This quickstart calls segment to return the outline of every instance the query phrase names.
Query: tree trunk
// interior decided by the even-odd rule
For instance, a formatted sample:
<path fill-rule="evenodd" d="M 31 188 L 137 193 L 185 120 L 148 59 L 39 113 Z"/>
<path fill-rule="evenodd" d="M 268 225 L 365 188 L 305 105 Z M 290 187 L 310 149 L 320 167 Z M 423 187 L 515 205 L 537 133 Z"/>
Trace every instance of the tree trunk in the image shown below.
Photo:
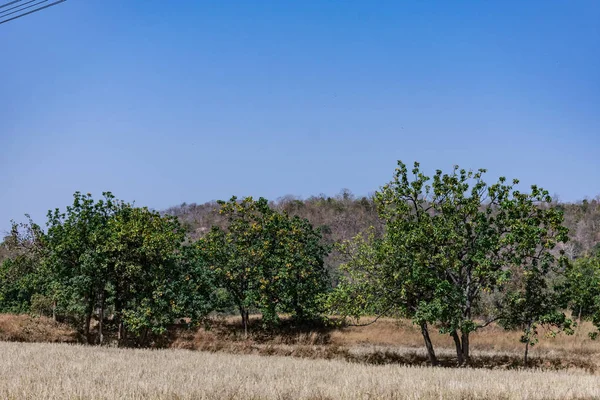
<path fill-rule="evenodd" d="M 531 322 L 530 320 L 527 326 L 526 335 L 525 349 L 524 358 L 524 365 L 527 366 L 528 362 L 528 353 L 530 342 L 531 328 L 533 324 L 532 320 Z"/>
<path fill-rule="evenodd" d="M 90 344 L 90 329 L 92 314 L 91 312 L 88 312 L 85 318 L 84 335 L 86 339 L 86 343 L 89 344 Z"/>
<path fill-rule="evenodd" d="M 126 334 L 124 325 L 123 321 L 119 321 L 118 326 L 118 338 L 119 344 L 125 340 L 125 336 Z"/>
<path fill-rule="evenodd" d="M 118 346 L 120 347 L 125 339 L 125 329 L 123 321 L 122 314 L 123 302 L 119 296 L 121 292 L 118 286 L 116 288 L 114 304 L 114 312 L 113 310 L 114 315 L 113 319 L 116 323 L 118 328 L 117 331 L 117 338 Z"/>
<path fill-rule="evenodd" d="M 469 332 L 462 332 L 462 347 L 463 363 L 468 364 L 470 360 L 469 350 Z"/>
<path fill-rule="evenodd" d="M 580 306 L 579 309 L 578 317 L 578 321 L 577 324 L 579 328 L 581 325 L 582 310 L 582 306 Z"/>
<path fill-rule="evenodd" d="M 473 288 L 472 279 L 472 265 L 469 265 L 467 270 L 466 293 L 466 302 L 463 314 L 463 321 L 466 322 L 468 321 L 471 322 L 471 310 L 472 306 L 475 296 L 476 289 Z M 461 328 L 461 333 L 462 355 L 463 365 L 468 364 L 470 360 L 469 349 L 470 345 L 469 340 L 469 332 L 467 329 L 466 331 Z"/>
<path fill-rule="evenodd" d="M 148 339 L 148 327 L 145 327 L 143 331 L 143 332 L 139 346 L 146 346 L 146 343 Z"/>
<path fill-rule="evenodd" d="M 452 331 L 451 335 L 454 341 L 457 355 L 458 365 L 461 366 L 463 365 L 465 361 L 463 355 L 463 347 L 462 347 L 460 339 L 457 332 L 455 331 L 456 330 Z"/>
<path fill-rule="evenodd" d="M 102 345 L 104 339 L 103 332 L 104 310 L 105 304 L 105 296 L 104 291 L 102 291 L 101 296 L 100 302 L 99 319 L 99 344 Z"/>
<path fill-rule="evenodd" d="M 421 328 L 421 332 L 424 339 L 430 363 L 433 367 L 438 365 L 438 361 L 435 354 L 432 342 L 431 341 L 428 331 L 427 323 L 425 322 L 420 323 Z"/>
<path fill-rule="evenodd" d="M 56 302 L 55 300 L 52 305 L 52 319 L 56 322 L 57 322 L 56 307 L 57 307 Z"/>
<path fill-rule="evenodd" d="M 84 330 L 84 334 L 86 338 L 86 343 L 88 344 L 92 344 L 93 342 L 91 341 L 90 332 L 91 320 L 93 316 L 94 310 L 95 300 L 95 296 L 91 296 L 91 298 L 87 298 L 86 300 L 87 306 L 85 318 Z"/>
<path fill-rule="evenodd" d="M 244 329 L 244 338 L 248 338 L 248 323 L 249 315 L 248 310 L 243 307 L 244 306 L 239 306 L 239 309 L 242 320 L 242 325 Z"/>

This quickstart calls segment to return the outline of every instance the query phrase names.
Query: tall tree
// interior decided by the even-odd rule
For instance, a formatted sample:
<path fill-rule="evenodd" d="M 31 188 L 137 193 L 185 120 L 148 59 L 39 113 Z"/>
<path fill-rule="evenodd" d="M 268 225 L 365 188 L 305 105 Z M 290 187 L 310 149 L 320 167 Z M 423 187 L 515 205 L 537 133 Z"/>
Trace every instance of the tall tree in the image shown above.
<path fill-rule="evenodd" d="M 48 266 L 49 276 L 48 293 L 57 303 L 59 312 L 79 322 L 85 336 L 91 341 L 90 328 L 92 318 L 96 316 L 98 323 L 98 342 L 102 343 L 104 339 L 104 323 L 109 309 L 118 327 L 118 337 L 121 342 L 129 331 L 133 340 L 144 342 L 149 333 L 164 333 L 167 326 L 179 317 L 192 316 L 198 320 L 202 313 L 208 313 L 209 305 L 201 304 L 202 300 L 199 296 L 206 294 L 206 275 L 200 274 L 196 264 L 190 264 L 186 258 L 189 253 L 182 250 L 185 234 L 177 219 L 172 216 L 163 216 L 156 212 L 116 200 L 110 192 L 103 193 L 104 198 L 96 202 L 90 194 L 84 195 L 78 192 L 74 196 L 74 202 L 62 214 L 58 209 L 49 213 L 48 230 L 45 242 L 44 264 Z M 181 289 L 192 284 L 204 290 L 197 292 L 197 296 L 182 296 Z M 200 307 L 192 310 L 193 305 Z"/>
<path fill-rule="evenodd" d="M 99 308 L 100 334 L 98 338 L 102 339 L 102 325 L 107 286 L 109 282 L 112 265 L 111 260 L 102 250 L 111 234 L 109 221 L 127 205 L 115 199 L 110 192 L 103 193 L 103 198 L 96 202 L 89 193 L 85 195 L 77 191 L 73 197 L 73 204 L 66 207 L 65 213 L 57 209 L 48 212 L 46 247 L 44 261 L 48 266 L 52 281 L 49 286 L 50 294 L 58 306 L 58 311 L 81 322 L 83 326 L 82 330 L 85 337 L 90 341 L 90 324 L 95 313 Z"/>
<path fill-rule="evenodd" d="M 177 304 L 179 285 L 185 272 L 178 263 L 178 254 L 185 238 L 184 231 L 175 217 L 169 216 L 162 216 L 157 212 L 144 208 L 127 206 L 121 209 L 108 222 L 109 235 L 99 250 L 110 266 L 108 275 L 112 288 L 115 314 L 119 323 L 119 338 L 124 339 L 125 329 L 144 340 L 149 332 L 163 333 L 168 325 L 172 323 L 175 318 L 180 317 L 181 308 Z"/>
<path fill-rule="evenodd" d="M 307 318 L 318 312 L 317 297 L 327 289 L 327 276 L 322 259 L 327 253 L 327 248 L 321 244 L 320 235 L 306 220 L 290 217 L 285 213 L 278 212 L 270 208 L 267 200 L 263 198 L 254 201 L 250 196 L 239 201 L 235 196 L 227 202 L 220 202 L 220 213 L 227 217 L 227 225 L 225 229 L 214 227 L 209 234 L 198 242 L 198 246 L 206 256 L 219 281 L 229 293 L 240 313 L 245 333 L 247 336 L 250 309 L 258 309 L 262 314 L 263 320 L 268 326 L 279 322 L 278 312 L 292 312 L 297 318 Z"/>
<path fill-rule="evenodd" d="M 365 261 L 353 261 L 345 268 L 351 271 L 338 291 L 348 291 L 357 285 L 376 287 L 379 292 L 370 297 L 371 307 L 383 313 L 390 309 L 408 316 L 420 325 L 432 364 L 437 361 L 428 335 L 428 324 L 434 324 L 454 339 L 459 365 L 468 362 L 470 333 L 502 318 L 502 309 L 493 310 L 487 321 L 477 322 L 474 312 L 483 292 L 502 292 L 505 284 L 510 281 L 514 269 L 535 268 L 545 276 L 556 261 L 552 250 L 556 244 L 567 240 L 567 230 L 562 225 L 562 212 L 547 206 L 552 200 L 546 191 L 534 185 L 529 193 L 522 193 L 516 189 L 517 179 L 510 184 L 502 177 L 493 185 L 486 184 L 482 178 L 486 170 L 467 171 L 456 166 L 449 175 L 438 170 L 432 179 L 421 172 L 419 164 L 415 163 L 411 175 L 404 163 L 399 162 L 393 180 L 376 193 L 375 199 L 380 217 L 385 225 L 385 232 L 376 245 L 374 255 Z M 341 294 L 337 298 L 353 301 L 353 297 Z M 369 285 L 359 283 L 361 279 L 370 279 Z"/>

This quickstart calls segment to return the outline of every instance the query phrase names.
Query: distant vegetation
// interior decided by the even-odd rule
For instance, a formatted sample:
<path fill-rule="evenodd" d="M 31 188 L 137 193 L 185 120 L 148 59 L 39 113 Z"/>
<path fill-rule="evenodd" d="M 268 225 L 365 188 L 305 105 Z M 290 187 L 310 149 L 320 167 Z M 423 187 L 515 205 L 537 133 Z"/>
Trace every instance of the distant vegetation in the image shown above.
<path fill-rule="evenodd" d="M 15 225 L 0 246 L 0 312 L 42 314 L 75 327 L 85 342 L 101 344 L 112 339 L 123 345 L 145 346 L 161 340 L 173 324 L 182 321 L 191 326 L 202 325 L 213 313 L 239 314 L 246 336 L 252 328 L 250 314 L 261 314 L 258 324 L 263 331 L 277 332 L 283 314 L 294 326 L 325 325 L 329 316 L 356 319 L 367 316 L 409 318 L 418 326 L 431 364 L 439 362 L 430 336 L 432 327 L 453 340 L 458 364 L 470 363 L 470 334 L 493 324 L 508 330 L 520 330 L 526 362 L 530 345 L 536 344 L 541 326 L 550 334 L 572 333 L 576 323 L 587 319 L 600 327 L 600 203 L 598 199 L 566 204 L 553 200 L 545 190 L 533 185 L 527 193 L 516 189 L 517 182 L 501 178 L 491 185 L 484 181 L 485 170 L 466 171 L 457 167 L 448 173 L 438 172 L 431 178 L 424 175 L 416 162 L 411 171 L 400 161 L 391 181 L 372 196 L 357 198 L 345 189 L 336 197 L 318 196 L 303 200 L 287 196 L 274 202 L 250 197 L 197 205 L 189 203 L 160 212 L 122 202 L 107 191 L 98 201 L 89 194 L 75 193 L 72 205 L 49 212 L 44 229 L 33 221 Z"/>

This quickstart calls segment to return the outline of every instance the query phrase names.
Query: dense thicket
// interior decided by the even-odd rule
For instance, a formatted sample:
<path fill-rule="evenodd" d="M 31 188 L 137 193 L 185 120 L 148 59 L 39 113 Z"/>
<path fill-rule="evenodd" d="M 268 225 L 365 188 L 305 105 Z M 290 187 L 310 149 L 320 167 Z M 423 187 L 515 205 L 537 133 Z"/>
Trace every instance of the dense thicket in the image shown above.
<path fill-rule="evenodd" d="M 45 229 L 34 223 L 15 224 L 0 246 L 0 312 L 44 314 L 72 323 L 90 343 L 102 343 L 106 334 L 112 334 L 123 343 L 144 343 L 152 335 L 162 335 L 171 324 L 182 319 L 196 325 L 214 311 L 238 313 L 247 329 L 249 313 L 260 312 L 264 326 L 277 327 L 281 313 L 302 321 L 333 313 L 356 317 L 367 314 L 409 317 L 421 327 L 433 364 L 436 357 L 427 336 L 432 326 L 454 337 L 459 363 L 469 362 L 469 333 L 494 321 L 509 329 L 522 329 L 525 347 L 535 343 L 538 324 L 570 332 L 569 310 L 577 320 L 589 319 L 600 325 L 600 245 L 600 199 L 561 204 L 535 185 L 526 194 L 502 179 L 491 186 L 482 181 L 483 170 L 473 172 L 456 169 L 447 174 L 438 171 L 432 179 L 422 174 L 417 163 L 411 174 L 401 162 L 392 181 L 369 197 L 356 197 L 347 189 L 332 197 L 321 195 L 302 200 L 288 195 L 273 202 L 248 198 L 173 207 L 160 213 L 120 201 L 107 192 L 99 201 L 77 192 L 67 209 L 49 211 Z"/>
<path fill-rule="evenodd" d="M 313 319 L 321 313 L 319 297 L 327 291 L 329 283 L 323 260 L 328 251 L 327 246 L 322 243 L 320 233 L 314 230 L 307 220 L 297 217 L 290 217 L 286 212 L 279 212 L 270 207 L 265 199 L 254 201 L 251 197 L 239 201 L 234 196 L 229 202 L 220 202 L 219 214 L 226 217 L 225 228 L 214 226 L 207 235 L 199 239 L 196 245 L 205 256 L 219 286 L 226 290 L 240 314 L 245 333 L 247 334 L 250 310 L 260 311 L 264 324 L 275 325 L 279 322 L 279 313 L 287 313 L 299 320 Z"/>
<path fill-rule="evenodd" d="M 31 312 L 48 315 L 69 322 L 77 328 L 88 343 L 103 343 L 106 332 L 113 332 L 120 343 L 147 343 L 150 336 L 163 334 L 175 321 L 185 318 L 192 324 L 201 323 L 210 312 L 234 306 L 240 309 L 246 328 L 250 311 L 261 311 L 265 326 L 277 325 L 279 313 L 289 313 L 300 322 L 321 314 L 318 298 L 330 288 L 323 261 L 329 247 L 322 243 L 320 234 L 308 221 L 270 208 L 266 199 L 254 200 L 250 198 L 220 203 L 219 213 L 227 218 L 222 227 L 214 226 L 207 235 L 196 240 L 190 240 L 176 217 L 159 213 L 116 200 L 111 193 L 104 193 L 102 199 L 95 201 L 90 194 L 84 195 L 77 192 L 71 205 L 64 211 L 56 210 L 48 212 L 47 228 L 45 232 L 31 220 L 28 224 L 14 224 L 11 233 L 3 242 L 5 258 L 0 267 L 0 312 Z"/>

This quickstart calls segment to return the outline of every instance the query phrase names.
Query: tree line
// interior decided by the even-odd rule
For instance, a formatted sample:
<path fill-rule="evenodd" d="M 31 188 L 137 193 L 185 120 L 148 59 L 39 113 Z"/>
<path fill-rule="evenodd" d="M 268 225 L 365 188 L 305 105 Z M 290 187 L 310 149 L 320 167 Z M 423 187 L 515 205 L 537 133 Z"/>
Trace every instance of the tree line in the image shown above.
<path fill-rule="evenodd" d="M 4 245 L 12 251 L 12 256 L 3 261 L 1 270 L 0 309 L 5 312 L 35 312 L 66 321 L 76 326 L 88 342 L 92 342 L 90 327 L 93 319 L 98 322 L 94 342 L 102 344 L 107 322 L 116 331 L 118 340 L 144 343 L 150 334 L 164 334 L 169 326 L 179 319 L 186 318 L 190 324 L 199 324 L 212 311 L 234 307 L 239 311 L 246 331 L 250 311 L 262 313 L 264 325 L 276 326 L 280 314 L 290 314 L 299 321 L 311 319 L 323 312 L 317 303 L 318 295 L 327 291 L 328 281 L 323 259 L 329 249 L 321 240 L 320 234 L 306 220 L 273 210 L 265 199 L 235 198 L 220 203 L 219 213 L 229 221 L 225 228 L 215 226 L 202 238 L 190 241 L 177 218 L 117 200 L 107 191 L 99 201 L 77 192 L 71 205 L 63 212 L 57 209 L 49 212 L 46 231 L 32 221 L 27 224 L 13 224 L 11 235 L 5 239 Z"/>
<path fill-rule="evenodd" d="M 302 201 L 291 197 L 275 203 L 249 197 L 199 206 L 184 204 L 161 213 L 120 201 L 107 191 L 98 201 L 89 194 L 75 193 L 72 205 L 48 212 L 45 230 L 33 221 L 14 225 L 2 245 L 0 276 L 0 312 L 44 314 L 74 325 L 89 343 L 104 343 L 106 332 L 114 332 L 119 343 L 147 343 L 150 337 L 163 336 L 174 322 L 183 319 L 190 325 L 201 324 L 212 312 L 237 312 L 247 335 L 250 313 L 260 313 L 263 327 L 276 329 L 283 313 L 298 323 L 323 320 L 330 316 L 352 318 L 389 316 L 410 319 L 420 328 L 430 362 L 437 365 L 437 357 L 429 333 L 432 328 L 450 336 L 455 344 L 458 364 L 467 364 L 470 357 L 470 334 L 494 323 L 509 329 L 521 329 L 526 362 L 530 345 L 537 343 L 539 328 L 545 326 L 551 334 L 572 333 L 575 323 L 587 318 L 600 327 L 600 259 L 597 242 L 580 232 L 596 230 L 596 219 L 575 218 L 576 246 L 571 245 L 567 224 L 574 208 L 582 215 L 598 212 L 598 203 L 590 200 L 577 206 L 557 203 L 546 190 L 534 185 L 525 193 L 517 189 L 518 181 L 501 178 L 491 185 L 484 181 L 486 170 L 467 171 L 457 166 L 447 174 L 438 169 L 432 177 L 426 176 L 416 162 L 411 170 L 400 161 L 391 181 L 369 198 L 356 199 L 346 190 L 336 198 L 315 197 Z"/>

